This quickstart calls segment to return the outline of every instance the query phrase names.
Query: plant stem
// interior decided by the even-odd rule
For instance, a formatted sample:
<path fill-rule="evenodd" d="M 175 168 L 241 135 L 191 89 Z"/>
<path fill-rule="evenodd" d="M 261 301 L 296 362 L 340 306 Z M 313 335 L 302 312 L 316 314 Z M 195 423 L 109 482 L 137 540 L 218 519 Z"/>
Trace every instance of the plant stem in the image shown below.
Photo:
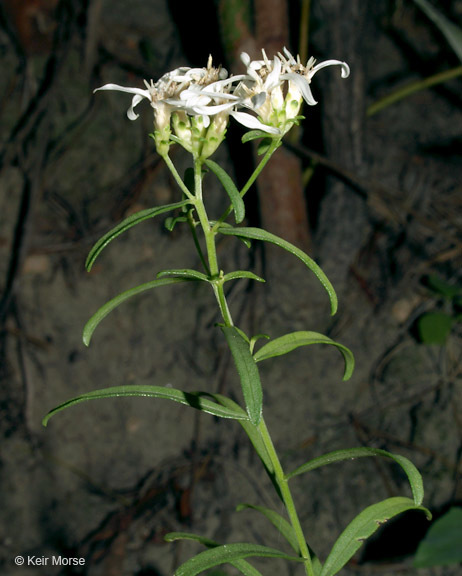
<path fill-rule="evenodd" d="M 205 238 L 208 262 L 208 272 L 213 280 L 212 286 L 219 307 L 226 326 L 232 326 L 233 322 L 226 299 L 223 286 L 222 275 L 219 269 L 215 242 L 216 230 L 211 227 L 203 200 L 202 189 L 202 163 L 199 159 L 195 159 L 194 168 L 195 192 L 195 199 L 194 203 Z"/>
<path fill-rule="evenodd" d="M 255 181 L 273 154 L 280 145 L 282 139 L 273 139 L 269 147 L 264 156 L 240 192 L 240 196 L 243 197 L 247 192 Z M 214 225 L 214 229 L 217 231 L 221 223 L 223 223 L 232 211 L 232 207 L 230 205 L 220 218 Z"/>
<path fill-rule="evenodd" d="M 273 466 L 274 478 L 278 486 L 292 526 L 294 530 L 299 546 L 300 554 L 304 561 L 304 565 L 307 576 L 314 576 L 313 568 L 311 558 L 304 534 L 300 523 L 291 492 L 288 484 L 288 480 L 285 475 L 270 435 L 263 418 L 263 416 L 258 427 L 261 437 Z"/>
<path fill-rule="evenodd" d="M 181 178 L 176 169 L 168 154 L 162 155 L 162 157 L 173 176 L 175 180 L 183 192 L 189 199 L 194 200 L 194 197 L 189 190 Z"/>
<path fill-rule="evenodd" d="M 193 241 L 204 269 L 207 275 L 210 276 L 210 272 L 208 264 L 206 259 L 203 253 L 202 248 L 200 245 L 198 237 L 196 230 L 196 222 L 193 217 L 192 210 L 189 209 L 187 218 L 191 233 L 193 237 Z"/>

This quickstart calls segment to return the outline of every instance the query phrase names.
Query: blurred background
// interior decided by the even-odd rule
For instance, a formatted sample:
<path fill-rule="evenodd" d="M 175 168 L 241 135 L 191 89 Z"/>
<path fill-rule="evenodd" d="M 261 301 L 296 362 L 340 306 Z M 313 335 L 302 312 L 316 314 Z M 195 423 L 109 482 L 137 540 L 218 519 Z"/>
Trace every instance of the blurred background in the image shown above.
<path fill-rule="evenodd" d="M 151 107 L 139 104 L 140 118 L 132 123 L 125 117 L 131 96 L 113 92 L 92 93 L 105 82 L 137 87 L 180 65 L 205 66 L 209 55 L 234 73 L 241 72 L 239 54 L 244 50 L 258 59 L 262 47 L 270 57 L 285 46 L 303 58 L 340 59 L 350 64 L 351 76 L 343 81 L 336 67 L 323 70 L 311 82 L 318 106 L 303 109 L 306 120 L 289 136 L 249 195 L 248 224 L 262 226 L 313 254 L 337 289 L 341 308 L 331 319 L 326 295 L 303 265 L 284 252 L 254 244 L 250 250 L 225 236 L 218 246 L 223 269 L 251 269 L 268 279 L 265 286 L 237 283 L 228 294 L 234 318 L 247 333 L 265 332 L 274 337 L 299 329 L 320 331 L 352 348 L 358 365 L 351 381 L 343 384 L 341 359 L 335 350 L 311 347 L 262 365 L 266 418 L 284 462 L 289 469 L 329 450 L 361 445 L 378 447 L 410 457 L 424 475 L 427 505 L 438 519 L 461 504 L 462 408 L 461 380 L 462 250 L 462 65 L 462 2 L 409 0 L 226 0 L 191 2 L 156 0 L 4 0 L 0 5 L 0 170 L 0 562 L 2 575 L 166 576 L 196 551 L 195 544 L 166 544 L 166 532 L 191 530 L 222 542 L 250 541 L 281 548 L 278 535 L 251 511 L 234 512 L 240 501 L 280 508 L 239 425 L 158 400 L 114 400 L 84 404 L 56 416 L 44 430 L 40 420 L 54 405 L 94 388 L 133 383 L 217 391 L 239 398 L 237 378 L 218 329 L 214 299 L 206 288 L 170 288 L 130 300 L 100 325 L 88 350 L 81 342 L 82 327 L 100 305 L 123 290 L 153 279 L 160 269 L 200 266 L 188 233 L 179 227 L 168 234 L 161 218 L 147 221 L 120 238 L 105 251 L 89 275 L 83 265 L 91 244 L 121 219 L 138 210 L 179 200 L 179 191 L 153 149 Z M 364 506 L 389 496 L 408 493 L 406 478 L 391 464 L 370 459 L 319 469 L 292 482 L 309 543 L 323 559 L 339 533 Z M 345 568 L 344 574 L 414 574 L 413 557 L 429 526 L 423 515 L 408 514 L 382 529 Z M 242 130 L 234 125 L 215 159 L 243 183 L 254 162 L 251 144 L 241 145 Z M 17 555 L 85 557 L 85 567 L 15 567 Z M 210 179 L 206 193 L 212 215 L 227 205 L 221 189 Z M 458 574 L 457 558 L 450 566 L 422 568 L 422 576 Z M 293 574 L 286 565 L 255 563 L 265 573 Z M 175 147 L 173 159 L 184 170 L 188 156 Z"/>

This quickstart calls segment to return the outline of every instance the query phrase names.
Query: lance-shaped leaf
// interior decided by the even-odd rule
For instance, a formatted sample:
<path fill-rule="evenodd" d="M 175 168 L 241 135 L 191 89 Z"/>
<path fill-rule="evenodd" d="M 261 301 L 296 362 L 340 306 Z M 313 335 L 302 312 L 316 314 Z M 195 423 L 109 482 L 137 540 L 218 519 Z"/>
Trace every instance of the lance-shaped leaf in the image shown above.
<path fill-rule="evenodd" d="M 263 395 L 259 373 L 254 359 L 250 352 L 249 345 L 236 328 L 233 326 L 228 327 L 222 326 L 221 328 L 225 336 L 232 355 L 240 378 L 246 409 L 252 423 L 257 426 L 261 420 Z"/>
<path fill-rule="evenodd" d="M 226 191 L 230 200 L 234 211 L 236 223 L 240 223 L 244 220 L 245 214 L 245 206 L 242 198 L 232 179 L 220 165 L 209 159 L 205 160 L 206 166 L 215 174 Z"/>
<path fill-rule="evenodd" d="M 235 543 L 231 544 L 223 545 L 206 550 L 182 564 L 175 572 L 175 576 L 195 576 L 200 573 L 213 567 L 227 563 L 232 563 L 238 560 L 249 557 L 264 557 L 277 558 L 291 561 L 302 562 L 301 558 L 288 555 L 278 550 L 257 544 Z"/>
<path fill-rule="evenodd" d="M 239 423 L 241 424 L 250 440 L 256 452 L 260 458 L 267 471 L 270 478 L 274 480 L 274 467 L 261 436 L 259 429 L 249 420 L 240 420 Z M 240 406 L 230 398 L 215 393 L 214 397 L 216 401 L 227 407 L 234 408 L 240 408 Z M 276 482 L 275 486 L 279 495 L 279 488 Z"/>
<path fill-rule="evenodd" d="M 121 304 L 130 298 L 151 289 L 171 284 L 188 282 L 192 280 L 185 278 L 162 278 L 138 286 L 128 290 L 116 296 L 105 304 L 89 319 L 84 328 L 83 333 L 83 343 L 88 346 L 94 331 L 101 321 L 112 311 Z"/>
<path fill-rule="evenodd" d="M 353 556 L 365 541 L 383 524 L 395 516 L 409 510 L 421 510 L 426 513 L 428 519 L 431 519 L 431 514 L 427 509 L 421 506 L 416 506 L 411 499 L 402 497 L 393 497 L 368 507 L 359 514 L 345 529 L 335 543 L 324 564 L 321 572 L 321 576 L 333 576 L 339 572 Z"/>
<path fill-rule="evenodd" d="M 337 310 L 338 304 L 337 296 L 333 287 L 327 277 L 317 263 L 301 250 L 285 240 L 262 229 L 253 227 L 247 227 L 237 228 L 220 226 L 219 231 L 221 234 L 231 235 L 243 238 L 254 239 L 272 243 L 291 253 L 302 261 L 316 276 L 329 295 L 331 307 L 331 314 L 334 315 Z"/>
<path fill-rule="evenodd" d="M 208 282 L 210 281 L 208 276 L 201 272 L 191 269 L 172 269 L 168 270 L 163 270 L 156 274 L 157 278 L 173 277 Z"/>
<path fill-rule="evenodd" d="M 180 202 L 144 210 L 131 215 L 113 228 L 98 240 L 90 251 L 85 264 L 88 271 L 90 271 L 96 259 L 104 248 L 113 240 L 118 236 L 129 229 L 143 221 L 154 217 L 161 214 L 190 204 L 190 200 L 187 199 Z"/>
<path fill-rule="evenodd" d="M 242 143 L 244 143 L 260 138 L 267 138 L 269 137 L 268 133 L 260 130 L 249 130 L 251 131 L 245 133 L 242 137 L 241 139 Z M 275 137 L 277 138 L 281 137 L 279 135 Z"/>
<path fill-rule="evenodd" d="M 300 549 L 295 532 L 292 526 L 285 518 L 275 511 L 266 507 L 244 503 L 237 506 L 237 511 L 241 511 L 245 509 L 252 509 L 257 511 L 264 515 L 273 525 L 287 541 L 296 553 L 296 554 L 300 554 Z"/>
<path fill-rule="evenodd" d="M 260 282 L 265 282 L 265 280 L 259 276 L 249 271 L 246 271 L 238 270 L 225 274 L 223 279 L 225 283 L 226 282 L 232 280 L 245 278 L 253 280 Z"/>
<path fill-rule="evenodd" d="M 275 527 L 288 542 L 293 549 L 298 554 L 300 554 L 300 549 L 295 532 L 291 524 L 282 516 L 278 513 L 266 507 L 244 503 L 237 506 L 237 512 L 246 509 L 253 509 L 263 514 Z M 318 576 L 321 572 L 322 566 L 319 560 L 310 547 L 309 549 L 314 576 Z"/>
<path fill-rule="evenodd" d="M 167 542 L 172 542 L 178 540 L 191 540 L 200 543 L 208 548 L 214 548 L 221 545 L 220 544 L 210 539 L 199 536 L 194 534 L 181 532 L 175 532 L 169 533 L 164 537 Z M 229 562 L 245 576 L 262 576 L 260 572 L 244 559 Z"/>
<path fill-rule="evenodd" d="M 315 332 L 307 331 L 297 331 L 272 340 L 260 348 L 254 355 L 255 362 L 258 362 L 269 358 L 286 354 L 299 347 L 314 344 L 326 344 L 336 346 L 344 357 L 345 368 L 343 380 L 347 380 L 351 377 L 354 367 L 354 357 L 351 351 L 346 347 L 338 343 L 324 335 Z"/>
<path fill-rule="evenodd" d="M 42 421 L 42 425 L 46 426 L 50 418 L 59 412 L 73 406 L 90 400 L 127 397 L 147 397 L 171 400 L 178 403 L 195 408 L 199 410 L 219 417 L 240 420 L 248 420 L 247 414 L 239 407 L 226 407 L 213 400 L 213 396 L 205 392 L 187 392 L 177 389 L 168 387 L 148 385 L 132 385 L 128 386 L 118 386 L 89 392 L 76 397 L 67 401 L 51 410 Z"/>
<path fill-rule="evenodd" d="M 348 461 L 356 458 L 371 457 L 379 456 L 391 459 L 401 466 L 409 481 L 411 488 L 415 505 L 421 505 L 424 497 L 424 491 L 422 478 L 419 472 L 413 463 L 405 457 L 388 452 L 384 450 L 370 447 L 359 447 L 334 451 L 313 459 L 286 475 L 287 479 L 330 464 L 343 461 Z"/>

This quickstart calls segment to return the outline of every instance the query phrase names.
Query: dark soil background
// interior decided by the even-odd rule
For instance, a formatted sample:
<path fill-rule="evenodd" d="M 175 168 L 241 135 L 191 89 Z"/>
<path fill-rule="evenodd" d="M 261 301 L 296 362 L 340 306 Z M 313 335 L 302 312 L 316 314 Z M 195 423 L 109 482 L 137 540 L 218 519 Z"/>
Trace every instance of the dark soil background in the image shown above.
<path fill-rule="evenodd" d="M 133 383 L 219 391 L 239 398 L 237 379 L 223 340 L 212 293 L 202 286 L 165 288 L 128 301 L 101 323 L 88 350 L 80 340 L 85 321 L 107 300 L 126 289 L 154 278 L 159 269 L 200 266 L 188 233 L 179 227 L 168 234 L 161 218 L 141 224 L 109 246 L 89 275 L 84 270 L 85 257 L 96 238 L 134 211 L 178 200 L 179 190 L 156 155 L 150 138 L 152 117 L 148 104 L 138 106 L 142 116 L 134 123 L 126 118 L 130 95 L 92 90 L 108 82 L 135 87 L 180 65 L 205 66 L 209 53 L 229 67 L 241 50 L 296 48 L 308 29 L 310 54 L 321 60 L 335 57 L 351 64 L 351 78 L 342 81 L 336 68 L 323 69 L 311 82 L 318 105 L 304 110 L 306 118 L 295 138 L 278 151 L 258 191 L 249 192 L 248 221 L 294 241 L 314 254 L 338 290 L 340 312 L 331 319 L 325 294 L 305 267 L 283 251 L 244 246 L 228 237 L 219 242 L 219 256 L 223 270 L 250 269 L 268 278 L 265 286 L 237 283 L 228 295 L 234 318 L 247 333 L 265 332 L 275 337 L 294 330 L 317 330 L 351 347 L 358 363 L 352 380 L 343 384 L 341 359 L 336 350 L 311 347 L 262 364 L 266 418 L 287 470 L 333 449 L 360 445 L 380 447 L 410 457 L 424 475 L 427 505 L 437 516 L 462 501 L 461 466 L 462 444 L 461 325 L 455 320 L 444 344 L 427 345 L 419 340 L 418 319 L 432 310 L 460 319 L 461 301 L 430 291 L 428 277 L 461 287 L 462 239 L 462 81 L 460 77 L 408 97 L 370 116 L 366 109 L 379 98 L 411 82 L 461 65 L 441 33 L 411 0 L 312 0 L 309 18 L 301 14 L 302 2 L 267 1 L 242 4 L 254 10 L 251 23 L 244 26 L 240 2 L 137 0 L 6 0 L 0 5 L 1 113 L 0 248 L 0 572 L 7 575 L 167 576 L 196 550 L 194 543 L 167 544 L 162 537 L 171 530 L 192 531 L 222 542 L 250 541 L 281 548 L 280 536 L 252 511 L 234 512 L 240 501 L 281 508 L 239 425 L 163 401 L 134 399 L 87 403 L 56 416 L 44 430 L 40 419 L 55 405 L 90 389 Z M 391 463 L 372 460 L 327 467 L 292 481 L 309 543 L 324 559 L 337 535 L 364 506 L 393 495 L 410 495 L 405 478 Z M 429 526 L 422 515 L 408 514 L 380 532 L 344 570 L 344 574 L 414 574 L 412 555 Z M 252 168 L 251 147 L 239 145 L 240 130 L 231 126 L 228 141 L 215 156 L 241 182 Z M 14 566 L 17 555 L 85 557 L 84 568 Z M 211 214 L 218 214 L 227 202 L 211 177 L 206 192 Z M 438 1 L 438 8 L 462 27 L 462 1 Z M 264 574 L 296 574 L 294 569 L 279 563 L 257 563 Z M 418 571 L 421 576 L 458 574 L 459 567 Z M 173 158 L 183 171 L 189 158 L 177 149 Z"/>

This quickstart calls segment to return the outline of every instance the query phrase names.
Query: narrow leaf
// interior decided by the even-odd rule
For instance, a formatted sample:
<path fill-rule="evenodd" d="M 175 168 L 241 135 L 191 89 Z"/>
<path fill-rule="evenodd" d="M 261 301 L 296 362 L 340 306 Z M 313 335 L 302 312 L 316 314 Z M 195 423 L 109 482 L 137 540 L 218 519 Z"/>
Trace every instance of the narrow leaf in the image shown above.
<path fill-rule="evenodd" d="M 90 251 L 85 264 L 87 270 L 90 271 L 96 259 L 104 248 L 113 240 L 122 233 L 143 221 L 169 211 L 171 211 L 184 206 L 190 203 L 189 199 L 183 201 L 171 204 L 144 210 L 131 215 L 113 228 L 98 240 Z"/>
<path fill-rule="evenodd" d="M 332 285 L 320 267 L 310 257 L 297 247 L 286 241 L 260 228 L 248 227 L 241 228 L 225 227 L 219 227 L 220 233 L 245 238 L 260 240 L 272 243 L 291 253 L 302 261 L 316 276 L 329 295 L 331 307 L 331 314 L 334 315 L 337 310 L 338 303 L 336 294 Z"/>
<path fill-rule="evenodd" d="M 205 274 L 195 270 L 191 269 L 171 269 L 169 270 L 164 270 L 157 273 L 157 278 L 173 277 L 180 278 L 184 278 L 192 280 L 197 280 L 202 281 L 209 282 L 209 277 Z"/>
<path fill-rule="evenodd" d="M 176 570 L 175 576 L 194 576 L 212 567 L 226 563 L 232 563 L 237 560 L 249 557 L 266 557 L 277 558 L 285 560 L 301 562 L 302 558 L 287 555 L 275 549 L 260 545 L 255 544 L 235 543 L 233 544 L 223 545 L 210 549 L 204 551 L 187 561 Z"/>
<path fill-rule="evenodd" d="M 241 141 L 244 143 L 260 138 L 266 138 L 268 137 L 268 133 L 260 130 L 249 130 L 251 131 L 245 133 L 242 137 Z"/>
<path fill-rule="evenodd" d="M 103 319 L 113 310 L 128 299 L 153 288 L 183 282 L 187 282 L 191 280 L 184 278 L 162 278 L 138 286 L 128 290 L 116 296 L 105 304 L 89 319 L 84 328 L 83 333 L 83 341 L 86 346 L 90 345 L 91 338 L 96 328 Z"/>
<path fill-rule="evenodd" d="M 235 215 L 236 223 L 240 223 L 244 220 L 245 214 L 245 206 L 242 198 L 240 195 L 239 191 L 231 178 L 220 165 L 209 159 L 205 160 L 206 165 L 217 177 L 226 191 L 230 199 Z"/>
<path fill-rule="evenodd" d="M 240 420 L 244 420 L 248 419 L 247 414 L 241 409 L 226 407 L 210 399 L 210 395 L 205 392 L 186 392 L 178 389 L 160 386 L 144 385 L 132 385 L 128 386 L 119 386 L 98 390 L 92 391 L 69 400 L 51 410 L 42 421 L 43 426 L 47 426 L 49 419 L 60 411 L 89 400 L 124 397 L 148 397 L 171 400 L 178 403 L 195 408 L 199 410 L 219 417 Z"/>
<path fill-rule="evenodd" d="M 380 526 L 395 516 L 408 510 L 421 510 L 426 513 L 427 517 L 431 518 L 430 512 L 422 506 L 416 506 L 412 500 L 402 497 L 393 497 L 368 507 L 359 514 L 345 529 L 335 543 L 322 568 L 321 576 L 333 576 L 339 572 L 347 563 L 361 546 L 372 534 L 378 530 Z"/>
<path fill-rule="evenodd" d="M 347 380 L 351 377 L 354 367 L 354 357 L 351 351 L 346 347 L 338 343 L 324 335 L 315 332 L 307 331 L 297 331 L 272 340 L 260 348 L 254 355 L 255 362 L 258 362 L 269 358 L 286 354 L 299 347 L 312 344 L 328 344 L 337 347 L 344 357 L 345 368 L 343 380 Z"/>
<path fill-rule="evenodd" d="M 287 541 L 296 553 L 296 554 L 300 554 L 300 549 L 294 529 L 286 519 L 278 513 L 266 507 L 242 503 L 237 508 L 237 512 L 246 509 L 252 509 L 257 511 L 264 515 L 273 525 Z"/>
<path fill-rule="evenodd" d="M 181 532 L 175 532 L 165 535 L 165 541 L 172 542 L 176 540 L 192 540 L 200 543 L 208 548 L 214 548 L 221 545 L 220 544 L 212 540 L 193 534 Z M 245 576 L 262 576 L 261 573 L 245 560 L 239 559 L 230 563 L 241 572 Z"/>
<path fill-rule="evenodd" d="M 223 326 L 221 328 L 225 336 L 232 355 L 240 378 L 246 409 L 252 423 L 257 426 L 261 420 L 263 394 L 258 370 L 255 361 L 250 352 L 249 345 L 234 326 L 227 327 Z"/>
<path fill-rule="evenodd" d="M 226 282 L 232 280 L 244 278 L 251 279 L 260 282 L 265 282 L 265 280 L 264 279 L 249 271 L 245 271 L 237 270 L 239 271 L 234 271 L 224 275 L 224 281 Z"/>
<path fill-rule="evenodd" d="M 172 532 L 168 533 L 164 536 L 164 540 L 168 542 L 173 542 L 179 540 L 188 540 L 197 542 L 203 545 L 208 548 L 218 547 L 220 544 L 212 540 L 202 536 L 191 533 L 183 532 Z"/>
<path fill-rule="evenodd" d="M 239 421 L 250 440 L 256 452 L 260 458 L 270 478 L 274 478 L 274 467 L 263 442 L 258 428 L 249 420 L 242 420 Z M 216 401 L 227 407 L 236 409 L 241 407 L 231 399 L 223 395 L 215 394 L 214 397 Z"/>
<path fill-rule="evenodd" d="M 253 352 L 255 345 L 258 340 L 263 339 L 270 340 L 270 336 L 269 335 L 260 333 L 261 334 L 257 334 L 251 337 L 249 342 L 250 348 L 251 353 L 253 354 Z"/>
<path fill-rule="evenodd" d="M 275 527 L 289 543 L 296 553 L 300 555 L 300 548 L 293 528 L 289 522 L 277 512 L 265 507 L 246 504 L 240 504 L 237 508 L 237 512 L 247 508 L 253 509 L 263 514 Z M 309 549 L 314 576 L 319 576 L 321 572 L 322 566 L 316 554 L 309 547 Z"/>
<path fill-rule="evenodd" d="M 422 478 L 419 472 L 413 463 L 405 457 L 388 452 L 384 450 L 370 447 L 359 447 L 334 451 L 313 459 L 299 467 L 292 472 L 286 475 L 287 479 L 330 464 L 338 462 L 347 461 L 358 458 L 379 456 L 391 459 L 401 466 L 409 481 L 411 488 L 415 505 L 421 505 L 424 497 L 424 491 Z"/>
<path fill-rule="evenodd" d="M 453 23 L 442 13 L 438 10 L 427 0 L 414 0 L 417 5 L 424 11 L 428 18 L 430 18 L 439 29 L 446 39 L 460 60 L 462 61 L 462 28 Z"/>

